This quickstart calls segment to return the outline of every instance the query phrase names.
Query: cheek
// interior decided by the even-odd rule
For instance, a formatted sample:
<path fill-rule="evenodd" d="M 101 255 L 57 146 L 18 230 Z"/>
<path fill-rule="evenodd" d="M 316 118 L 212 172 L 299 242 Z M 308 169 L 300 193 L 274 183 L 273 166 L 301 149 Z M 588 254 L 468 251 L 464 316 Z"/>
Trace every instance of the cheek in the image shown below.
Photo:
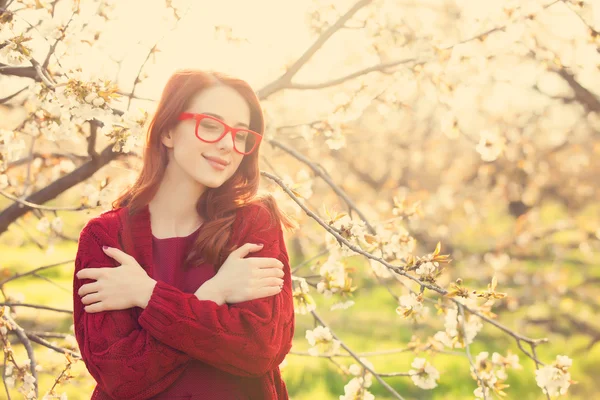
<path fill-rule="evenodd" d="M 234 158 L 232 161 L 233 166 L 234 164 L 234 171 L 237 171 L 239 168 L 243 160 L 244 156 L 240 155 L 235 157 Z"/>

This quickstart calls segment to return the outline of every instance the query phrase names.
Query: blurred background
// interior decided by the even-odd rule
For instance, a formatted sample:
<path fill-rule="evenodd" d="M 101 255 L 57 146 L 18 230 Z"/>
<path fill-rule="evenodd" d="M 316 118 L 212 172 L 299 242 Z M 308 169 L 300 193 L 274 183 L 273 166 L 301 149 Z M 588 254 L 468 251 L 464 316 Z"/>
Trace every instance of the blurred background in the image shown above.
<path fill-rule="evenodd" d="M 424 391 L 405 375 L 381 378 L 406 399 L 471 399 L 476 387 L 464 349 L 447 349 L 432 338 L 445 327 L 443 297 L 427 289 L 424 310 L 405 319 L 398 310 L 401 298 L 420 286 L 363 257 L 340 249 L 335 238 L 306 213 L 299 203 L 331 226 L 347 231 L 344 238 L 395 265 L 404 266 L 408 257 L 432 254 L 438 243 L 451 260 L 433 282 L 450 291 L 458 278 L 468 290 L 486 291 L 494 278 L 505 297 L 495 301 L 489 315 L 516 334 L 550 340 L 536 348 L 538 360 L 551 365 L 558 354 L 571 357 L 569 399 L 595 398 L 600 352 L 600 183 L 600 2 L 596 0 L 496 0 L 383 0 L 219 1 L 164 0 L 90 1 L 0 0 L 0 287 L 6 315 L 24 330 L 3 335 L 18 365 L 27 366 L 32 357 L 21 343 L 30 339 L 38 367 L 39 397 L 50 391 L 74 399 L 88 399 L 95 385 L 82 362 L 68 362 L 63 352 L 78 352 L 72 333 L 72 272 L 79 231 L 90 218 L 105 210 L 138 173 L 146 123 L 169 76 L 180 67 L 223 71 L 247 80 L 260 96 L 268 124 L 261 152 L 261 168 L 293 190 L 294 200 L 274 181 L 263 176 L 263 189 L 274 193 L 281 207 L 298 220 L 300 228 L 285 235 L 298 287 L 297 331 L 292 352 L 281 367 L 292 400 L 353 398 L 349 391 L 351 357 L 313 357 L 305 333 L 318 325 L 303 301 L 314 302 L 316 313 L 352 351 L 365 357 L 378 373 L 408 372 L 415 357 L 425 357 L 440 373 L 436 388 Z M 474 358 L 483 352 L 518 355 L 523 370 L 508 370 L 506 399 L 546 399 L 536 381 L 535 363 L 522 352 L 514 336 L 485 322 L 470 346 Z M 374 379 L 368 390 L 378 399 L 398 399 Z M 13 389 L 0 395 L 22 398 L 18 378 Z M 340 286 L 331 275 L 332 256 L 342 281 Z"/>

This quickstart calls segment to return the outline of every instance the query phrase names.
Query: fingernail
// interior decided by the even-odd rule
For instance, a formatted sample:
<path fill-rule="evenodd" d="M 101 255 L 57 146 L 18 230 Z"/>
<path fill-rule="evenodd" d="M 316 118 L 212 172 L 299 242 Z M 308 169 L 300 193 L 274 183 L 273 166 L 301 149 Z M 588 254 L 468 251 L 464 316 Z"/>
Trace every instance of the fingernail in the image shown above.
<path fill-rule="evenodd" d="M 257 244 L 258 246 L 262 247 L 265 245 L 263 244 Z"/>
<path fill-rule="evenodd" d="M 108 248 L 108 246 L 103 246 L 103 250 L 107 250 Z"/>

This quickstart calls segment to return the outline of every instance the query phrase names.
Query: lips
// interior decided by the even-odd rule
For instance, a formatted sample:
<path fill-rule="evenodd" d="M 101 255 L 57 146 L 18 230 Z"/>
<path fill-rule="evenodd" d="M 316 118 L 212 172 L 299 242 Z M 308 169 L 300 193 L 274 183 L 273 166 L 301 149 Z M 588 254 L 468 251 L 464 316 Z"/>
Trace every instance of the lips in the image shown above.
<path fill-rule="evenodd" d="M 203 157 L 210 161 L 214 162 L 221 165 L 225 166 L 229 165 L 229 162 L 217 157 L 212 157 L 203 155 Z"/>

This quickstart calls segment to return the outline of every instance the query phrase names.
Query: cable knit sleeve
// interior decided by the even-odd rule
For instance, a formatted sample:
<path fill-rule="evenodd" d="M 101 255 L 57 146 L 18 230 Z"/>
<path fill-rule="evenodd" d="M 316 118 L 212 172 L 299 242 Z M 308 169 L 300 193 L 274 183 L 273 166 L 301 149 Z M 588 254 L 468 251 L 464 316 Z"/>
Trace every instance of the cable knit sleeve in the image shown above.
<path fill-rule="evenodd" d="M 293 305 L 291 275 L 288 256 L 283 237 L 281 224 L 272 220 L 267 210 L 261 206 L 250 206 L 242 215 L 236 236 L 238 245 L 250 242 L 264 244 L 264 248 L 259 252 L 251 253 L 251 257 L 271 257 L 279 259 L 284 265 L 284 288 L 279 294 L 265 298 L 231 305 L 225 304 L 219 306 L 211 301 L 201 301 L 192 294 L 187 294 L 160 282 L 156 286 L 148 304 L 139 319 L 140 324 L 157 339 L 196 358 L 232 374 L 251 377 L 260 376 L 278 367 L 291 348 L 295 322 Z"/>
<path fill-rule="evenodd" d="M 133 309 L 95 313 L 86 313 L 78 291 L 82 285 L 94 281 L 86 279 L 81 280 L 74 276 L 73 289 L 75 335 L 80 349 L 82 358 L 88 370 L 98 384 L 99 388 L 113 398 L 120 399 L 147 399 L 162 391 L 174 382 L 181 373 L 191 358 L 184 353 L 166 345 L 157 340 L 140 326 L 137 321 L 140 309 Z M 102 268 L 119 266 L 117 262 L 105 254 L 101 249 L 102 245 L 120 248 L 117 238 L 119 229 L 110 229 L 109 224 L 98 217 L 90 221 L 81 232 L 75 263 L 75 273 L 84 268 Z"/>

